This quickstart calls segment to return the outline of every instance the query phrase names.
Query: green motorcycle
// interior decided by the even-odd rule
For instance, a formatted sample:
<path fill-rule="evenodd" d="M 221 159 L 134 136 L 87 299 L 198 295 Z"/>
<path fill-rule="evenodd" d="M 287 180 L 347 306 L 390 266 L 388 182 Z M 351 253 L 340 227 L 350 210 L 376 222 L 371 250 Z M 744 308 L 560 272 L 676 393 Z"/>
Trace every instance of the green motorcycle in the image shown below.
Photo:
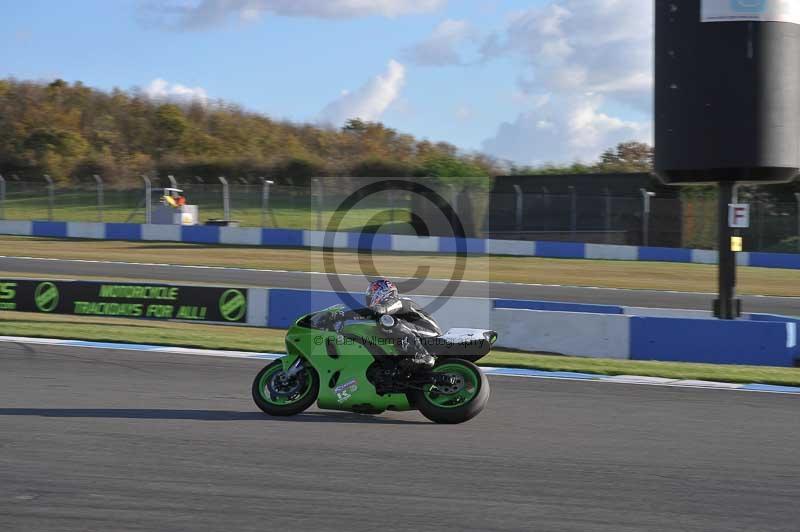
<path fill-rule="evenodd" d="M 275 416 L 291 416 L 303 412 L 316 401 L 319 408 L 371 414 L 393 411 L 419 410 L 426 418 L 438 423 L 462 423 L 478 415 L 486 405 L 490 394 L 489 380 L 474 363 L 489 352 L 498 337 L 494 331 L 474 329 L 452 329 L 440 336 L 423 340 L 423 344 L 436 361 L 432 367 L 411 362 L 411 355 L 403 355 L 390 334 L 394 320 L 389 316 L 379 316 L 366 309 L 347 310 L 340 305 L 299 318 L 288 331 L 286 337 L 287 355 L 263 368 L 254 379 L 252 393 L 256 405 L 266 413 Z"/>

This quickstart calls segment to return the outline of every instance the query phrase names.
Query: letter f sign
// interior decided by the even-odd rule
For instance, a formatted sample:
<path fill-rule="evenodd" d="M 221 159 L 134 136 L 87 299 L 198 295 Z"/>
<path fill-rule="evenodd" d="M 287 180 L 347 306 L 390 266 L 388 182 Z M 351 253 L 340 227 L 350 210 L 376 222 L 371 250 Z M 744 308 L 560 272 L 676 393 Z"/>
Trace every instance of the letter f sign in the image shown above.
<path fill-rule="evenodd" d="M 750 225 L 750 204 L 729 204 L 729 227 L 734 228 L 748 228 Z"/>

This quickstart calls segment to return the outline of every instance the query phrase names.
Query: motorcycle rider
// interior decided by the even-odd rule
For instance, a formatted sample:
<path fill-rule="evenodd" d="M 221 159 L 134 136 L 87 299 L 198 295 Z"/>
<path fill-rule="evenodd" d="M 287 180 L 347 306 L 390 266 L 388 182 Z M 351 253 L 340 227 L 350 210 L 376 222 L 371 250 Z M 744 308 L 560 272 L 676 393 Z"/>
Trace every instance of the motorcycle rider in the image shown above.
<path fill-rule="evenodd" d="M 396 346 L 401 353 L 413 355 L 411 360 L 416 364 L 432 366 L 435 361 L 423 344 L 423 340 L 440 336 L 443 332 L 434 319 L 411 299 L 400 296 L 397 286 L 391 281 L 387 279 L 379 279 L 370 283 L 365 294 L 365 303 L 367 307 L 380 317 L 379 321 L 382 331 L 396 342 Z"/>

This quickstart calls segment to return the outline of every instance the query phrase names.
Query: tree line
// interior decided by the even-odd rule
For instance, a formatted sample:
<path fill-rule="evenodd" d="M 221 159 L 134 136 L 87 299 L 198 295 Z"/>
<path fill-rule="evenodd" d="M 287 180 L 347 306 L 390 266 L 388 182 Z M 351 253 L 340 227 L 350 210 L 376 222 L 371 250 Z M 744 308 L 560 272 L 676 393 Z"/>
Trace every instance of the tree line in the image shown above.
<path fill-rule="evenodd" d="M 422 177 L 483 187 L 489 186 L 491 176 L 501 174 L 615 172 L 648 171 L 652 163 L 652 148 L 643 143 L 625 143 L 607 152 L 593 165 L 519 167 L 479 153 L 464 153 L 451 143 L 422 140 L 377 123 L 353 119 L 338 129 L 271 119 L 227 102 L 169 102 L 153 100 L 139 90 L 106 92 L 61 80 L 45 83 L 0 79 L 0 173 L 32 179 L 47 173 L 62 185 L 97 174 L 119 185 L 137 181 L 140 174 L 214 178 L 221 175 L 249 178 L 266 177 L 293 184 L 304 184 L 315 176 L 394 177 Z"/>

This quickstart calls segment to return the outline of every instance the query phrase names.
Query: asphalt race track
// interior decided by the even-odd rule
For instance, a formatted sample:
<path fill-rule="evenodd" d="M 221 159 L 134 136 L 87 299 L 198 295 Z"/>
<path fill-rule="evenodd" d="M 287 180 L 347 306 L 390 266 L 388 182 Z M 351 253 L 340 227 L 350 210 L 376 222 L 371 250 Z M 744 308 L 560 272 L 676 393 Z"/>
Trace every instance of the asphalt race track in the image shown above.
<path fill-rule="evenodd" d="M 371 416 L 313 411 L 295 418 L 274 420 L 260 413 L 248 397 L 251 380 L 262 361 L 3 343 L 0 355 L 0 527 L 4 532 L 109 530 L 120 531 L 410 530 L 663 531 L 797 531 L 800 520 L 800 453 L 796 452 L 800 421 L 797 396 L 515 378 L 493 378 L 490 406 L 474 421 L 460 426 L 437 426 L 413 412 Z"/>
<path fill-rule="evenodd" d="M 124 278 L 149 281 L 161 280 L 174 282 L 245 286 L 330 290 L 331 286 L 326 275 L 314 273 L 220 268 L 64 260 L 32 259 L 9 257 L 0 257 L 0 272 L 34 275 L 86 276 L 100 278 Z M 710 310 L 715 294 L 613 289 L 523 284 L 476 282 L 462 281 L 454 295 L 465 297 L 524 299 L 646 307 Z M 756 296 L 742 296 L 744 311 L 800 316 L 800 298 Z M 420 295 L 441 295 L 448 281 L 428 279 L 410 293 Z M 338 277 L 347 290 L 362 292 L 367 282 L 364 276 L 339 274 Z"/>

